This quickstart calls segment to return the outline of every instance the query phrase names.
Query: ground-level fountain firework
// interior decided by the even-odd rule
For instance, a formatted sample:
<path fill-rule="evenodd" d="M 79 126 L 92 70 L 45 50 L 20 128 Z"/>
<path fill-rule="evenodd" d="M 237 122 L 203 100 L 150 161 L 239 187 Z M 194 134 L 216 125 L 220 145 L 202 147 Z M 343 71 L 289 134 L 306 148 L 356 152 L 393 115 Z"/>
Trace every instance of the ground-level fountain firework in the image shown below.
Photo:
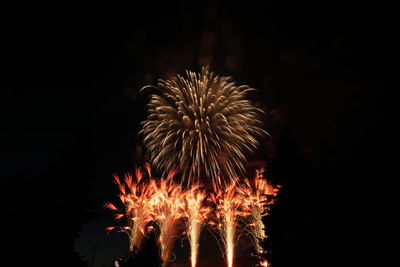
<path fill-rule="evenodd" d="M 200 74 L 187 71 L 186 76 L 177 75 L 173 80 L 160 80 L 156 88 L 160 94 L 152 95 L 148 108 L 148 118 L 143 123 L 142 135 L 153 167 L 166 176 L 159 179 L 152 177 L 150 165 L 146 164 L 146 173 L 137 168 L 134 176 L 128 173 L 123 180 L 115 175 L 115 181 L 119 189 L 120 204 L 106 203 L 106 207 L 116 212 L 115 220 L 125 219 L 125 223 L 118 228 L 129 236 L 129 253 L 134 254 L 140 250 L 142 238 L 152 232 L 158 235 L 157 241 L 160 248 L 160 256 L 165 267 L 173 258 L 174 240 L 183 233 L 178 233 L 181 228 L 189 241 L 191 267 L 197 266 L 201 239 L 201 230 L 207 226 L 217 239 L 227 267 L 233 267 L 235 261 L 236 245 L 241 235 L 247 235 L 253 243 L 259 259 L 259 266 L 268 266 L 268 262 L 260 256 L 264 253 L 260 242 L 266 238 L 264 226 L 262 219 L 268 212 L 270 206 L 274 201 L 279 186 L 274 186 L 266 180 L 260 172 L 251 180 L 238 178 L 245 170 L 245 152 L 257 148 L 258 144 L 256 137 L 266 133 L 259 118 L 262 111 L 254 106 L 246 97 L 247 92 L 254 90 L 246 86 L 237 86 L 230 77 L 222 77 L 210 72 L 208 68 L 203 68 Z M 174 181 L 176 170 L 179 172 L 180 180 Z M 201 181 L 206 181 L 212 186 L 205 186 Z M 111 231 L 117 227 L 108 227 Z"/>
<path fill-rule="evenodd" d="M 126 175 L 123 182 L 115 175 L 115 180 L 118 185 L 120 192 L 121 209 L 117 208 L 118 205 L 107 203 L 106 207 L 117 212 L 115 218 L 119 220 L 125 217 L 127 224 L 118 228 L 128 235 L 130 244 L 129 250 L 132 254 L 138 251 L 142 237 L 154 229 L 153 222 L 158 226 L 159 237 L 158 241 L 164 266 L 172 259 L 173 247 L 174 240 L 180 227 L 184 227 L 186 236 L 189 240 L 190 248 L 190 261 L 192 267 L 197 265 L 200 240 L 200 233 L 203 227 L 210 227 L 210 230 L 215 232 L 228 267 L 234 267 L 235 245 L 242 234 L 247 234 L 252 238 L 257 253 L 263 253 L 259 242 L 265 238 L 264 227 L 262 220 L 276 196 L 278 189 L 266 181 L 262 176 L 257 174 L 253 182 L 255 186 L 251 186 L 250 181 L 246 179 L 242 184 L 237 178 L 230 184 L 223 188 L 215 186 L 212 192 L 208 193 L 197 185 L 189 189 L 181 189 L 179 185 L 172 180 L 173 173 L 166 178 L 158 179 L 151 177 L 142 178 L 143 173 L 138 169 L 134 180 L 131 175 Z M 108 227 L 107 230 L 112 230 L 117 227 Z"/>

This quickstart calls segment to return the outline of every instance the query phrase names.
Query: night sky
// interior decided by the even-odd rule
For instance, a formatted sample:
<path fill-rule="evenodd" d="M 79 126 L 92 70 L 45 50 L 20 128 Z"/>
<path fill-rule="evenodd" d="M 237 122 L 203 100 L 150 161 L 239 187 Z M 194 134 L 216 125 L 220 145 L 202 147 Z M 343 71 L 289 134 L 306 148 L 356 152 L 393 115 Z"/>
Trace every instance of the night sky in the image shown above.
<path fill-rule="evenodd" d="M 219 2 L 189 4 L 185 1 L 160 4 L 150 1 L 124 6 L 97 3 L 87 6 L 68 4 L 1 7 L 0 11 L 2 49 L 1 58 L 2 72 L 0 98 L 1 120 L 0 128 L 1 196 L 1 229 L 8 233 L 1 242 L 14 259 L 27 252 L 31 263 L 48 257 L 51 262 L 72 256 L 74 250 L 91 263 L 93 247 L 97 247 L 94 267 L 110 266 L 115 258 L 125 256 L 128 246 L 126 235 L 116 232 L 106 235 L 104 228 L 112 223 L 112 213 L 101 207 L 104 203 L 117 200 L 117 189 L 112 180 L 112 173 L 122 174 L 145 162 L 145 152 L 138 134 L 139 124 L 145 117 L 145 106 L 149 96 L 138 92 L 143 86 L 156 83 L 158 78 L 168 78 L 187 69 L 198 71 L 202 65 L 208 65 L 218 74 L 232 76 L 238 84 L 246 84 L 259 90 L 249 97 L 266 111 L 265 128 L 273 137 L 263 140 L 260 150 L 249 156 L 250 162 L 265 161 L 272 181 L 283 185 L 282 197 L 269 219 L 271 242 L 266 245 L 271 249 L 272 266 L 378 266 L 393 266 L 394 240 L 391 228 L 395 211 L 390 205 L 394 197 L 392 183 L 394 165 L 394 119 L 395 99 L 390 92 L 399 88 L 392 82 L 398 74 L 397 13 L 389 5 L 331 1 L 289 3 L 284 1 L 267 1 L 262 5 L 247 1 L 236 4 Z M 216 243 L 212 239 L 199 263 L 219 267 Z M 184 251 L 177 252 L 178 260 L 175 266 L 185 266 Z M 248 266 L 244 256 L 238 256 L 238 266 Z"/>

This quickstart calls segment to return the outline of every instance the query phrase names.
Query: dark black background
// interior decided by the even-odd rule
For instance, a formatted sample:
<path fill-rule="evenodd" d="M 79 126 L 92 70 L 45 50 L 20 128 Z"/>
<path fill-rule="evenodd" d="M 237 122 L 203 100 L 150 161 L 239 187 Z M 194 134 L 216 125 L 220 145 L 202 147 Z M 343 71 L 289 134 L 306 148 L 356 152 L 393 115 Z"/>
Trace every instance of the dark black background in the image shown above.
<path fill-rule="evenodd" d="M 95 266 L 110 266 L 113 258 L 124 256 L 127 241 L 116 232 L 107 238 L 103 229 L 112 221 L 101 205 L 107 201 L 115 201 L 117 193 L 110 174 L 124 172 L 143 162 L 137 125 L 145 118 L 146 95 L 138 93 L 142 86 L 156 83 L 157 78 L 167 78 L 186 69 L 199 70 L 201 65 L 210 65 L 212 70 L 220 74 L 233 76 L 239 84 L 247 84 L 260 90 L 251 98 L 267 111 L 266 128 L 272 136 L 250 160 L 266 160 L 270 179 L 283 185 L 280 199 L 268 219 L 270 242 L 266 243 L 273 266 L 393 266 L 394 241 L 393 230 L 395 209 L 391 205 L 395 195 L 392 184 L 396 163 L 394 155 L 397 98 L 391 92 L 398 89 L 394 82 L 398 74 L 397 11 L 383 3 L 323 1 L 317 3 L 306 1 L 291 2 L 281 1 L 249 2 L 165 2 L 161 4 L 151 1 L 123 6 L 111 3 L 86 5 L 72 3 L 24 6 L 2 6 L 1 11 L 1 54 L 0 133 L 2 251 L 19 266 L 39 262 L 46 266 L 77 266 L 91 263 L 93 248 L 98 245 Z M 205 248 L 200 264 L 217 265 L 214 254 Z M 249 266 L 244 256 L 238 255 L 238 266 Z M 175 266 L 187 266 L 178 260 Z"/>

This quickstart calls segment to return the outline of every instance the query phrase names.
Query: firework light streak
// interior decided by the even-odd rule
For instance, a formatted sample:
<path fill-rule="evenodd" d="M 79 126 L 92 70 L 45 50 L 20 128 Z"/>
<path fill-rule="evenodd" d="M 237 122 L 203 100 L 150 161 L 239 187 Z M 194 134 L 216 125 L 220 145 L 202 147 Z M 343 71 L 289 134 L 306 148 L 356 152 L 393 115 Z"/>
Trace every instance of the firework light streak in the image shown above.
<path fill-rule="evenodd" d="M 199 189 L 199 185 L 195 185 L 185 193 L 185 217 L 187 217 L 185 221 L 185 225 L 187 230 L 187 236 L 189 240 L 190 246 L 191 258 L 191 266 L 195 267 L 197 263 L 199 245 L 200 233 L 209 213 L 211 212 L 211 208 L 206 206 L 204 202 L 207 196 L 205 192 Z"/>
<path fill-rule="evenodd" d="M 125 210 L 116 214 L 114 219 L 118 220 L 124 217 L 127 217 L 127 226 L 121 227 L 119 228 L 128 235 L 130 244 L 129 251 L 132 252 L 139 249 L 142 237 L 145 235 L 146 225 L 150 222 L 152 218 L 149 207 L 153 192 L 149 188 L 148 184 L 141 182 L 143 175 L 139 169 L 136 169 L 136 179 L 134 182 L 132 175 L 128 174 L 125 177 L 124 182 L 121 182 L 120 178 L 116 175 L 114 177 L 115 181 L 118 186 L 120 192 L 119 197 L 125 208 Z M 114 204 L 108 203 L 105 207 L 115 211 L 119 211 Z M 116 227 L 109 227 L 105 230 L 111 230 Z"/>
<path fill-rule="evenodd" d="M 226 254 L 227 267 L 233 267 L 235 254 L 235 247 L 239 237 L 237 229 L 238 227 L 238 220 L 240 216 L 248 216 L 249 214 L 244 204 L 243 206 L 243 196 L 237 192 L 238 183 L 236 178 L 235 180 L 223 189 L 219 189 L 214 184 L 214 191 L 209 198 L 215 206 L 215 215 L 216 223 L 211 221 L 209 225 L 216 225 L 219 236 Z"/>
<path fill-rule="evenodd" d="M 250 180 L 245 179 L 245 184 L 239 187 L 238 186 L 238 190 L 243 196 L 243 205 L 245 205 L 247 210 L 249 210 L 249 216 L 245 217 L 248 221 L 247 226 L 247 230 L 250 236 L 255 247 L 257 253 L 260 254 L 265 253 L 260 243 L 267 237 L 265 233 L 265 226 L 262 220 L 263 217 L 267 216 L 269 211 L 270 205 L 274 204 L 276 196 L 280 186 L 275 187 L 263 178 L 263 171 L 258 171 L 254 179 L 254 186 L 251 186 Z"/>
<path fill-rule="evenodd" d="M 180 169 L 182 176 L 181 184 L 185 184 L 189 187 L 199 181 L 200 177 L 209 177 L 215 184 L 220 174 L 224 183 L 244 172 L 244 165 L 246 161 L 245 152 L 251 151 L 259 146 L 256 137 L 266 133 L 261 127 L 262 123 L 258 118 L 263 111 L 255 107 L 247 98 L 248 92 L 256 90 L 246 85 L 237 86 L 231 77 L 218 76 L 209 71 L 207 67 L 203 67 L 201 73 L 187 71 L 185 76 L 177 75 L 173 80 L 159 80 L 156 88 L 159 93 L 152 95 L 148 107 L 147 119 L 142 123 L 141 133 L 153 166 L 157 166 L 159 170 L 168 172 L 174 168 Z"/>
<path fill-rule="evenodd" d="M 158 181 L 152 180 L 150 185 L 154 193 L 154 194 L 150 202 L 151 212 L 153 215 L 153 220 L 157 223 L 160 232 L 159 237 L 159 242 L 161 250 L 161 258 L 163 261 L 163 266 L 166 266 L 169 261 L 171 261 L 171 257 L 174 240 L 176 237 L 177 222 L 184 217 L 184 210 L 185 206 L 183 198 L 183 193 L 178 185 L 177 185 L 171 181 L 174 173 L 170 173 L 167 179 L 162 179 Z"/>

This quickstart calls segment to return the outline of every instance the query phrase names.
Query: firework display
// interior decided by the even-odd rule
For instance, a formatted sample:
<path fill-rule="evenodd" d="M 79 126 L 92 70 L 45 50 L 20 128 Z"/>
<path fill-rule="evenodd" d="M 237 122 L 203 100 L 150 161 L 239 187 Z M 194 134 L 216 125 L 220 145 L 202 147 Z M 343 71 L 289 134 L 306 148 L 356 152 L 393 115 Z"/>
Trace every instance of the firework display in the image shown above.
<path fill-rule="evenodd" d="M 217 76 L 205 68 L 198 74 L 188 71 L 185 76 L 178 75 L 172 80 L 160 80 L 157 87 L 160 93 L 152 95 L 148 108 L 148 115 L 141 131 L 150 160 L 159 173 L 163 173 L 166 177 L 159 179 L 152 176 L 150 164 L 145 165 L 146 173 L 137 168 L 134 177 L 128 173 L 122 181 L 116 174 L 114 178 L 119 190 L 119 198 L 124 208 L 119 209 L 116 205 L 109 203 L 105 207 L 116 212 L 115 219 L 120 220 L 126 219 L 125 225 L 118 227 L 107 227 L 106 230 L 120 229 L 129 236 L 129 253 L 135 253 L 139 251 L 143 237 L 152 230 L 158 235 L 158 243 L 163 266 L 174 260 L 173 254 L 174 242 L 178 237 L 181 229 L 189 242 L 191 267 L 198 266 L 202 228 L 207 227 L 217 238 L 227 267 L 234 267 L 235 261 L 236 245 L 243 234 L 249 237 L 254 246 L 260 266 L 269 266 L 269 262 L 260 256 L 265 253 L 260 243 L 266 238 L 263 217 L 267 215 L 270 207 L 275 201 L 279 187 L 268 182 L 263 175 L 263 170 L 258 171 L 252 180 L 238 178 L 245 170 L 244 166 L 246 162 L 245 152 L 257 148 L 258 144 L 256 137 L 266 133 L 259 118 L 261 111 L 246 99 L 246 93 L 254 89 L 247 86 L 237 86 L 230 77 Z M 179 179 L 173 178 L 179 170 Z M 204 181 L 210 182 L 206 188 Z"/>
<path fill-rule="evenodd" d="M 246 85 L 239 86 L 229 77 L 217 76 L 205 66 L 199 74 L 187 71 L 185 76 L 177 75 L 173 80 L 159 80 L 157 87 L 159 94 L 153 94 L 149 103 L 147 120 L 143 122 L 143 128 L 140 133 L 144 136 L 143 140 L 153 166 L 167 173 L 174 168 L 179 169 L 182 177 L 181 184 L 191 185 L 199 182 L 200 179 L 210 179 L 215 183 L 219 175 L 224 182 L 236 177 L 244 171 L 244 165 L 246 161 L 245 152 L 257 148 L 258 144 L 256 137 L 266 132 L 261 128 L 262 124 L 259 118 L 262 111 L 254 106 L 246 97 L 249 92 L 255 90 Z"/>

